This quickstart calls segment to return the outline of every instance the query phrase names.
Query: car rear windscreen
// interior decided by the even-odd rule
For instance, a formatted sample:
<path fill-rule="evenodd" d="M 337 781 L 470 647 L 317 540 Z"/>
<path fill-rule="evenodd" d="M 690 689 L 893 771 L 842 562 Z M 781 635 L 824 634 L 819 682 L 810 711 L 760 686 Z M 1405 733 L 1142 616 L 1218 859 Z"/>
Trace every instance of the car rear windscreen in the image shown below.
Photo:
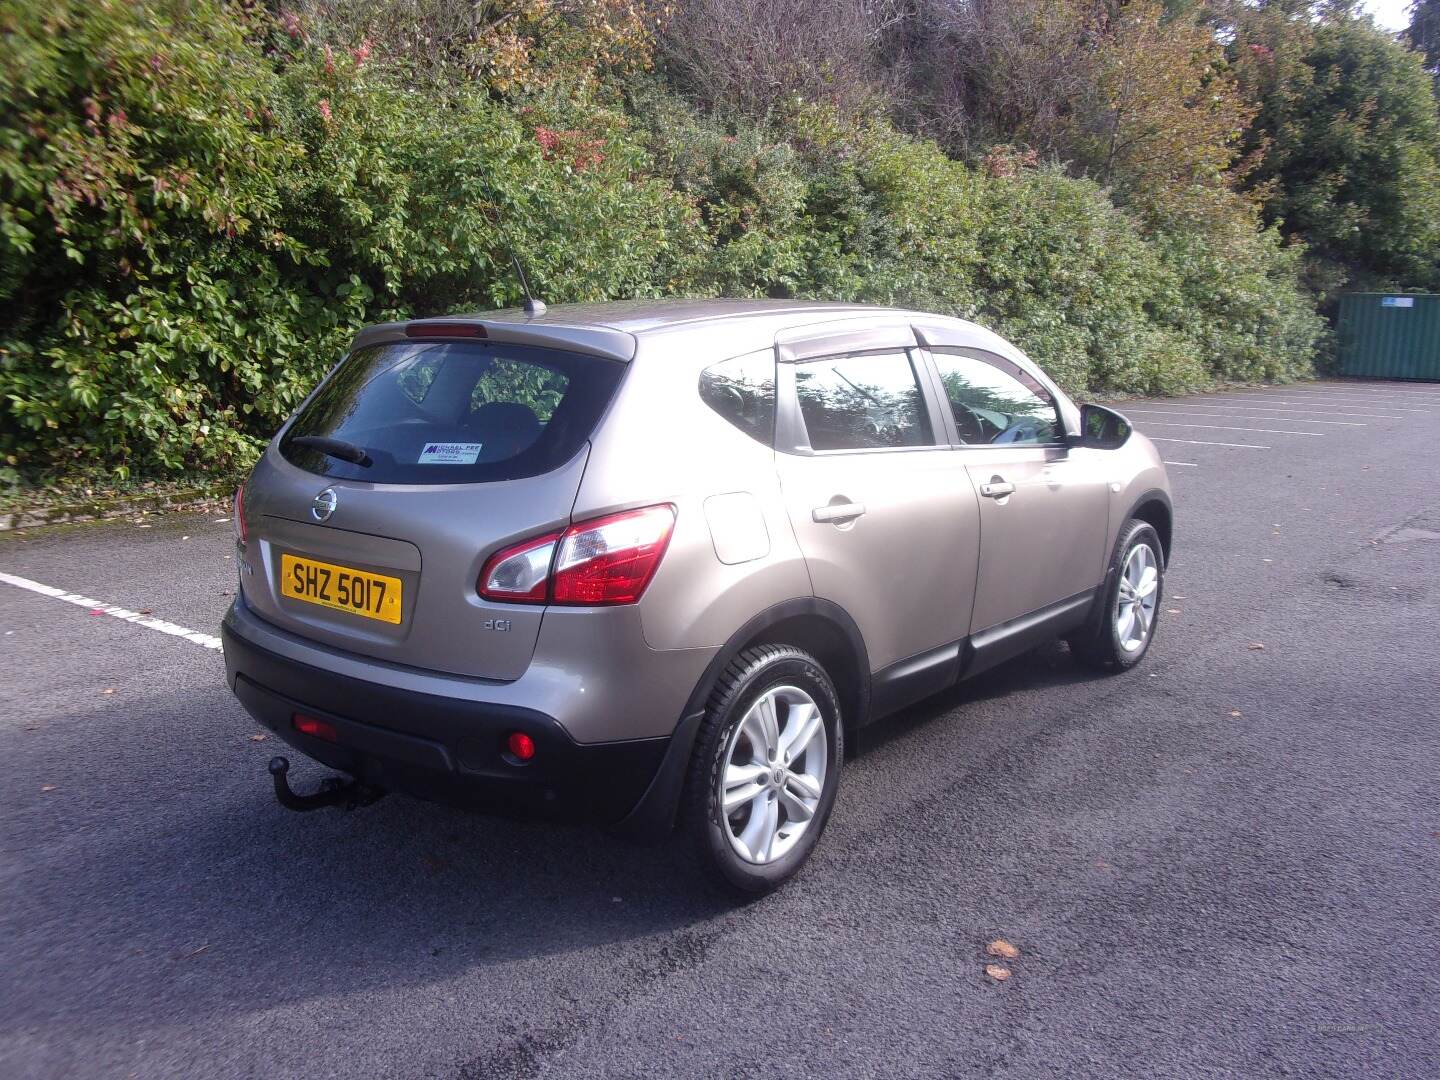
<path fill-rule="evenodd" d="M 373 345 L 351 352 L 297 416 L 280 443 L 280 452 L 292 464 L 319 475 L 380 483 L 421 484 L 470 483 L 524 478 L 550 471 L 571 458 L 590 435 L 625 370 L 619 362 L 552 349 L 481 341 L 408 341 Z M 348 460 L 306 443 L 306 436 L 336 441 L 351 457 L 350 447 L 363 451 L 367 464 Z"/>

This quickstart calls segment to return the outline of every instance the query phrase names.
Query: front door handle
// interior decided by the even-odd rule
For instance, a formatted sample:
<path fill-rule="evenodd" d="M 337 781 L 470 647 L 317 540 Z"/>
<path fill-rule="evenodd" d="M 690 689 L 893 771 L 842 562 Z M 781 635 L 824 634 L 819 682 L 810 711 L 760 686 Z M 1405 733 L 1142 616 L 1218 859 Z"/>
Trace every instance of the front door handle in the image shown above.
<path fill-rule="evenodd" d="M 853 520 L 865 514 L 867 510 L 863 504 L 848 502 L 840 502 L 812 509 L 812 520 L 817 523 L 842 523 Z"/>
<path fill-rule="evenodd" d="M 999 476 L 993 477 L 991 481 L 980 485 L 980 494 L 984 497 L 996 499 L 1003 499 L 1013 494 L 1017 488 L 1013 483 L 1005 482 Z"/>

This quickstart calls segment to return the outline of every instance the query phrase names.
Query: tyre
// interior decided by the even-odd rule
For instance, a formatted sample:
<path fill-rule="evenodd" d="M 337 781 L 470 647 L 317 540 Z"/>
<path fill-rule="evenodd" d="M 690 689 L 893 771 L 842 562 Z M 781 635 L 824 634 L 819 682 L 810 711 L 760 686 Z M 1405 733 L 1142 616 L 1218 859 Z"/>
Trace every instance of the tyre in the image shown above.
<path fill-rule="evenodd" d="M 1163 595 L 1164 565 L 1163 547 L 1154 528 L 1143 520 L 1131 519 L 1121 531 L 1111 560 L 1101 601 L 1095 614 L 1082 632 L 1069 639 L 1071 651 L 1081 662 L 1100 670 L 1115 672 L 1133 667 L 1144 657 L 1152 641 Z"/>
<path fill-rule="evenodd" d="M 725 669 L 712 693 L 697 738 L 682 807 L 682 836 L 717 880 L 727 888 L 753 897 L 770 891 L 795 874 L 808 859 L 824 829 L 835 800 L 843 758 L 843 729 L 838 698 L 832 681 L 817 659 L 798 648 L 767 644 L 743 652 Z"/>

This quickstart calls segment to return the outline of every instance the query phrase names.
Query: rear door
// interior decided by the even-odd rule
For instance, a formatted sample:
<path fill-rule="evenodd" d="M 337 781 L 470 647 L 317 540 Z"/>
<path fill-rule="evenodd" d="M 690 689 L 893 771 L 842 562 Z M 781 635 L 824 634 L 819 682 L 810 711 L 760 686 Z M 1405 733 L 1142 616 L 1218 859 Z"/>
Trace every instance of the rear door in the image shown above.
<path fill-rule="evenodd" d="M 1109 510 L 1107 479 L 1094 451 L 1067 448 L 1056 398 L 1037 380 L 1012 361 L 984 350 L 936 348 L 930 352 L 950 408 L 970 484 L 978 498 L 981 542 L 971 633 L 978 633 L 1081 595 L 1099 583 L 1103 574 Z"/>
<path fill-rule="evenodd" d="M 409 340 L 360 348 L 340 365 L 265 455 L 247 487 L 243 510 L 249 531 L 241 577 L 245 602 L 263 618 L 309 639 L 400 664 L 500 680 L 519 678 L 531 659 L 544 606 L 488 603 L 478 595 L 477 580 L 486 557 L 505 545 L 568 524 L 588 452 L 588 438 L 626 367 L 618 361 L 526 345 L 489 341 Z M 347 450 L 365 461 L 344 460 Z"/>
<path fill-rule="evenodd" d="M 781 349 L 778 376 L 780 399 L 777 465 L 789 514 L 817 595 L 842 607 L 859 626 L 874 672 L 910 661 L 926 668 L 926 653 L 961 641 L 969 625 L 979 539 L 977 502 L 941 429 L 938 405 L 916 366 L 914 348 L 894 346 L 817 355 L 813 342 L 808 349 Z M 944 672 L 953 679 L 953 665 Z"/>

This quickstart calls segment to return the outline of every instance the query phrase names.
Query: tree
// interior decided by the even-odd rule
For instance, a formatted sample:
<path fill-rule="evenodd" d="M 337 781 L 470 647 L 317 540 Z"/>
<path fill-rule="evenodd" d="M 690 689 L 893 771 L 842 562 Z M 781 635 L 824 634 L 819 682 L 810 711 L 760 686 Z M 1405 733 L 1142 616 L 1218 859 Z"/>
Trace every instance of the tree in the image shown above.
<path fill-rule="evenodd" d="M 1158 0 L 918 0 L 918 14 L 903 44 L 905 68 L 913 73 L 913 126 L 942 140 L 950 149 L 972 157 L 994 144 L 1016 144 L 1099 180 L 1128 204 L 1165 213 L 1178 202 L 1191 202 L 1193 189 L 1225 190 L 1241 134 L 1252 115 L 1228 71 L 1225 52 L 1213 29 L 1186 6 L 1170 11 Z"/>
<path fill-rule="evenodd" d="M 1440 0 L 1416 0 L 1411 7 L 1411 22 L 1405 34 L 1412 46 L 1424 55 L 1427 69 L 1440 77 Z"/>
<path fill-rule="evenodd" d="M 1263 8 L 1240 13 L 1232 49 L 1243 88 L 1259 106 L 1245 145 L 1264 158 L 1248 180 L 1265 205 L 1265 216 L 1288 235 L 1303 237 L 1317 263 L 1319 286 L 1332 289 L 1345 282 L 1376 287 L 1434 287 L 1440 283 L 1440 128 L 1430 81 L 1419 55 L 1365 18 L 1333 12 L 1312 23 L 1306 15 Z"/>

